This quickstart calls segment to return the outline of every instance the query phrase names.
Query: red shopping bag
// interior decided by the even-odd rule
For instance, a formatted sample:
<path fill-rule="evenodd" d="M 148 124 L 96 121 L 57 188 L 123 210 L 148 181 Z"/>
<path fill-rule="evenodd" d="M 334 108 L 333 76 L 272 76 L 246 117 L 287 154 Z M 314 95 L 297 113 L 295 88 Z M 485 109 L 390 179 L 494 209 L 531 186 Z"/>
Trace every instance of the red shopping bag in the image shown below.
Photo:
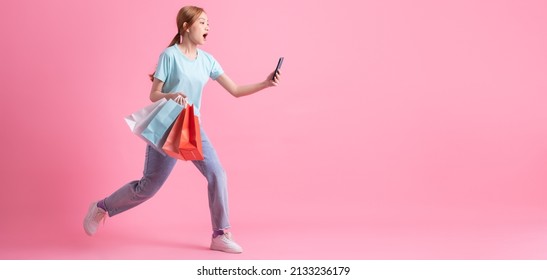
<path fill-rule="evenodd" d="M 193 105 L 188 105 L 178 117 L 175 122 L 162 148 L 165 153 L 174 158 L 185 160 L 202 160 L 204 159 L 203 155 L 199 121 L 198 117 L 194 115 L 194 110 Z"/>
<path fill-rule="evenodd" d="M 200 126 L 198 117 L 194 115 L 194 109 L 193 105 L 188 105 L 185 112 L 182 126 L 181 135 L 179 146 L 179 151 L 182 156 L 185 160 L 204 160 L 201 137 L 200 132 Z"/>
<path fill-rule="evenodd" d="M 179 115 L 173 124 L 167 137 L 161 149 L 169 156 L 179 159 L 183 159 L 179 152 L 178 145 L 179 147 L 182 125 L 186 109 L 184 109 Z"/>

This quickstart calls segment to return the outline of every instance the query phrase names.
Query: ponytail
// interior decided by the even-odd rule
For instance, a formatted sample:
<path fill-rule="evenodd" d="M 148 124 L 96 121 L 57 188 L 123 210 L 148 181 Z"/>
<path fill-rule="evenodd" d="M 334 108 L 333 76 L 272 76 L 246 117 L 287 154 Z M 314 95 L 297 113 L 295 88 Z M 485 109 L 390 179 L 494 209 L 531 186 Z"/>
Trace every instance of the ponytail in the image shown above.
<path fill-rule="evenodd" d="M 176 44 L 180 43 L 180 33 L 177 33 L 173 38 L 168 46 L 169 47 L 170 47 Z"/>

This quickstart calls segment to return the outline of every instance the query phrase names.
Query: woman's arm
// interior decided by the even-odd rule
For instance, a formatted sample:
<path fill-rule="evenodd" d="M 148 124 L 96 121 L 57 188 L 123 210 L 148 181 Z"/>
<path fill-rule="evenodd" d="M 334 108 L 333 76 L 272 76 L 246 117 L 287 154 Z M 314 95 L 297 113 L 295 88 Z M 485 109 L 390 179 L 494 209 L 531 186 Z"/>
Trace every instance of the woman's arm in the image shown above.
<path fill-rule="evenodd" d="M 173 93 L 163 93 L 162 91 L 164 83 L 160 80 L 156 78 L 154 78 L 150 93 L 150 99 L 153 103 L 163 98 L 171 99 L 175 100 L 178 96 L 183 96 L 181 97 L 186 98 L 185 94 L 181 92 Z"/>
<path fill-rule="evenodd" d="M 280 72 L 276 73 L 275 80 L 272 80 L 274 73 L 273 71 L 264 81 L 258 83 L 245 85 L 238 85 L 224 73 L 215 80 L 234 97 L 241 97 L 245 96 L 250 95 L 266 88 L 274 86 L 277 86 L 280 78 Z"/>

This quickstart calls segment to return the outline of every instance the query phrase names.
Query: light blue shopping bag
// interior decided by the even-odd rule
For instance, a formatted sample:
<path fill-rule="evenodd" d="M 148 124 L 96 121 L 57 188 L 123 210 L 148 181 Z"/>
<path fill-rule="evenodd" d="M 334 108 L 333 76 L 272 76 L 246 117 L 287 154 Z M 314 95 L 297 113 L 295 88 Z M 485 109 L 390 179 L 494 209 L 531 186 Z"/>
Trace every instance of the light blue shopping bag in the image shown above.
<path fill-rule="evenodd" d="M 183 106 L 172 100 L 169 100 L 162 105 L 157 112 L 151 119 L 150 122 L 142 127 L 142 131 L 140 134 L 141 138 L 161 153 L 165 154 L 162 149 L 164 143 L 174 122 L 183 109 Z"/>
<path fill-rule="evenodd" d="M 165 154 L 162 149 L 163 143 L 164 143 L 172 124 L 181 112 L 183 107 L 173 100 L 168 100 L 163 98 L 155 102 L 138 110 L 130 115 L 125 117 L 125 120 L 132 132 L 161 153 Z"/>

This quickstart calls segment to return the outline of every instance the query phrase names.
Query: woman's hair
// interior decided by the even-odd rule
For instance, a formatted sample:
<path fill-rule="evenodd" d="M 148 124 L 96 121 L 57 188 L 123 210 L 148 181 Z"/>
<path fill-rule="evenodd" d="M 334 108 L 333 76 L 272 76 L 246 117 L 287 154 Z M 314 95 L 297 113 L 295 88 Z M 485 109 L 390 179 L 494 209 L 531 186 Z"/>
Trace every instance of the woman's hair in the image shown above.
<path fill-rule="evenodd" d="M 177 27 L 177 32 L 171 41 L 168 47 L 170 47 L 181 42 L 181 35 L 183 35 L 198 19 L 200 15 L 204 12 L 204 9 L 196 6 L 185 6 L 180 9 L 177 15 L 176 21 Z M 154 80 L 154 76 L 155 72 L 149 75 L 152 82 Z M 188 24 L 184 27 L 185 22 Z"/>

